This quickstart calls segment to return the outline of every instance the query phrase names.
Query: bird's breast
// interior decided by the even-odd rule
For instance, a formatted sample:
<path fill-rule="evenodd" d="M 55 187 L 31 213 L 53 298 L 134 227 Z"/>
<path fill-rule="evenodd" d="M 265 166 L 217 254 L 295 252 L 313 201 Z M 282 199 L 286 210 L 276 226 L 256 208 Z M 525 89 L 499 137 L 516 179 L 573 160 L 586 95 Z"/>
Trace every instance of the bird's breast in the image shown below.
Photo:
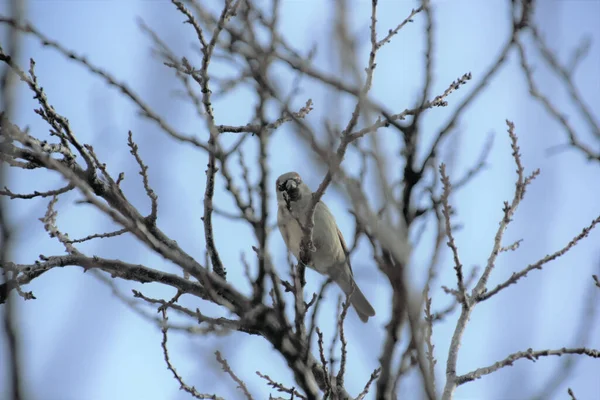
<path fill-rule="evenodd" d="M 326 208 L 325 212 L 321 212 L 315 216 L 315 226 L 313 230 L 313 243 L 315 250 L 311 255 L 312 260 L 308 267 L 322 274 L 327 274 L 332 267 L 335 268 L 345 263 L 345 255 L 339 239 L 337 233 L 335 222 L 327 224 L 323 217 L 331 219 L 332 217 Z M 303 234 L 300 224 L 293 214 L 285 206 L 279 207 L 278 214 L 278 223 L 281 233 L 289 251 L 300 261 L 300 245 L 302 240 Z M 323 207 L 321 204 L 317 207 Z"/>
<path fill-rule="evenodd" d="M 279 226 L 281 233 L 289 251 L 299 260 L 300 248 L 300 243 L 303 235 L 302 230 L 298 222 L 286 208 L 280 208 L 278 218 L 280 222 Z"/>

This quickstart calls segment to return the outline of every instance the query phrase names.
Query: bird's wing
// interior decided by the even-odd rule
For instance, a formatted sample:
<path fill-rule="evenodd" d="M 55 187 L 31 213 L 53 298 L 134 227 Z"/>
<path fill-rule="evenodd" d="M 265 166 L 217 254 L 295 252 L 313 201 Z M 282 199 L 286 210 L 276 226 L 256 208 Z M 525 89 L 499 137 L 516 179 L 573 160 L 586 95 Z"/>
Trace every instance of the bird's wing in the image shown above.
<path fill-rule="evenodd" d="M 347 263 L 349 267 L 351 275 L 353 275 L 353 273 L 350 261 L 349 252 L 346 243 L 342 234 L 339 228 L 339 227 L 336 226 L 337 234 L 341 244 L 344 253 L 346 258 Z"/>
<path fill-rule="evenodd" d="M 351 275 L 353 274 L 349 256 L 349 251 L 343 236 L 337 224 L 333 215 L 327 206 L 322 200 L 317 203 L 317 207 L 320 207 L 326 213 L 327 213 L 334 223 L 337 235 L 345 257 L 345 260 L 348 265 Z M 319 248 L 319 243 L 314 243 L 317 248 Z M 334 232 L 329 232 L 332 233 Z"/>

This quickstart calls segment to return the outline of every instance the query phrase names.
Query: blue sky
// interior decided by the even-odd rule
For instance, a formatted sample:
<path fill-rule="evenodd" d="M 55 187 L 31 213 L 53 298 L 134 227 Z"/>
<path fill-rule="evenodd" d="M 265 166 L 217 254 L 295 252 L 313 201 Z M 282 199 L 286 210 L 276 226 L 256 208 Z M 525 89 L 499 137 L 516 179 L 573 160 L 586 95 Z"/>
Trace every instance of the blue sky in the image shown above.
<path fill-rule="evenodd" d="M 457 178 L 475 163 L 489 133 L 495 138 L 487 169 L 451 199 L 462 229 L 454 233 L 465 267 L 486 263 L 505 199 L 511 199 L 516 175 L 504 119 L 515 121 L 526 171 L 541 168 L 505 237 L 505 244 L 524 238 L 519 251 L 502 255 L 490 280 L 490 287 L 564 245 L 600 213 L 598 205 L 600 165 L 588 162 L 573 149 L 549 156 L 548 148 L 566 143 L 566 134 L 530 97 L 514 50 L 494 81 L 463 116 L 451 140 L 456 143 L 440 160 L 454 160 L 450 173 Z M 17 303 L 27 392 L 30 399 L 186 399 L 164 364 L 159 329 L 124 306 L 104 283 L 74 267 L 52 270 L 28 287 L 38 300 Z M 150 169 L 150 182 L 159 194 L 159 226 L 192 255 L 203 261 L 202 201 L 206 158 L 188 146 L 172 142 L 152 123 L 140 117 L 134 105 L 97 77 L 26 35 L 21 62 L 26 69 L 29 56 L 35 59 L 38 78 L 56 110 L 68 118 L 80 141 L 92 144 L 112 173 L 126 171 L 125 190 L 134 204 L 147 212 L 149 208 L 135 163 L 126 147 L 127 131 L 131 130 Z M 180 87 L 170 71 L 150 53 L 151 42 L 135 22 L 139 16 L 173 47 L 176 54 L 198 61 L 194 32 L 168 1 L 38 1 L 28 2 L 28 17 L 41 31 L 128 84 L 177 129 L 206 138 L 207 132 L 191 106 L 176 95 Z M 517 350 L 573 347 L 579 318 L 589 304 L 588 289 L 600 263 L 600 233 L 594 232 L 571 252 L 476 308 L 465 334 L 458 364 L 459 374 L 488 365 Z M 429 111 L 423 121 L 424 145 L 449 118 L 455 106 L 482 77 L 508 36 L 508 2 L 464 0 L 435 2 L 435 60 L 433 94 L 442 93 L 450 82 L 470 70 L 474 80 L 449 98 L 449 107 Z M 267 398 L 270 390 L 254 373 L 258 370 L 292 386 L 294 381 L 281 360 L 262 339 L 234 333 L 224 337 L 192 338 L 173 332 L 170 337 L 171 355 L 179 373 L 201 392 L 215 393 L 226 398 L 242 398 L 234 383 L 218 368 L 212 352 L 220 350 L 257 398 Z M 574 77 L 587 104 L 597 113 L 600 102 L 600 1 L 556 1 L 539 3 L 536 16 L 549 43 L 563 61 L 586 34 L 593 38 L 590 53 Z M 372 96 L 392 111 L 411 107 L 422 83 L 423 19 L 419 16 L 379 52 Z M 364 242 L 353 260 L 357 280 L 377 310 L 377 318 L 363 326 L 353 314 L 349 320 L 350 355 L 347 388 L 358 394 L 376 365 L 390 301 L 385 278 L 369 264 L 370 250 Z M 458 389 L 457 399 L 501 398 L 522 399 L 536 394 L 563 359 L 524 361 Z M 323 38 L 332 33 L 331 8 L 316 0 L 283 0 L 280 25 L 286 38 L 303 51 L 318 43 L 316 62 L 320 70 L 331 71 L 333 59 Z M 14 261 L 31 264 L 39 254 L 61 254 L 62 246 L 48 237 L 38 219 L 44 215 L 47 199 L 10 201 L 12 222 L 16 229 Z M 249 294 L 239 256 L 253 260 L 253 235 L 247 227 L 217 218 L 215 236 L 231 282 Z M 291 126 L 282 126 L 271 141 L 269 166 L 273 181 L 279 174 L 296 169 L 315 189 L 323 175 L 308 166 Z M 72 193 L 60 199 L 58 226 L 73 238 L 116 228 L 112 222 L 89 206 L 73 203 L 81 197 Z M 126 237 L 86 243 L 79 248 L 87 253 L 178 271 L 131 239 Z M 332 95 L 308 80 L 296 105 L 312 97 L 315 109 L 306 120 L 319 128 L 326 117 L 344 124 L 352 111 L 345 102 L 331 106 Z M 580 116 L 575 114 L 564 89 L 534 55 L 535 77 L 541 88 L 566 113 L 584 141 L 595 143 Z M 245 124 L 254 112 L 254 97 L 245 89 L 214 102 L 218 124 Z M 597 381 L 598 361 L 582 359 L 555 398 L 565 398 L 568 385 L 583 399 L 600 397 L 600 385 Z M 17 193 L 60 187 L 62 179 L 36 171 L 12 171 L 8 187 Z M 41 137 L 48 136 L 47 125 L 32 111 L 36 104 L 24 85 L 20 85 L 17 122 Z M 415 1 L 380 1 L 378 21 L 380 36 L 407 16 Z M 457 315 L 434 328 L 438 388 L 442 388 L 447 350 Z M 361 37 L 360 52 L 367 64 L 370 0 L 353 1 L 352 30 Z M 333 189 L 324 196 L 348 241 L 354 230 L 346 199 Z M 456 285 L 450 254 L 445 251 L 433 300 L 433 309 L 441 309 L 451 301 L 438 287 Z M 417 284 L 424 281 L 431 242 L 414 251 L 411 268 Z M 268 243 L 279 272 L 287 274 L 284 245 L 276 231 Z M 333 334 L 332 318 L 338 292 L 330 290 L 322 321 L 326 338 Z M 174 292 L 163 288 L 116 282 L 121 291 L 137 288 L 150 296 L 172 296 Z M 232 203 L 221 181 L 214 201 L 231 210 Z M 390 149 L 398 141 L 392 129 L 377 132 Z M 591 326 L 589 347 L 600 348 L 600 326 Z M 403 393 L 414 393 L 420 381 L 411 377 L 402 386 Z M 309 272 L 308 290 L 318 288 L 322 278 Z M 283 85 L 291 79 L 287 70 L 279 78 Z M 195 299 L 186 298 L 183 303 L 197 308 Z M 0 373 L 0 388 L 5 386 L 6 376 Z M 0 359 L 4 359 L 6 348 L 0 345 Z M 206 306 L 206 312 L 212 315 L 218 310 Z"/>

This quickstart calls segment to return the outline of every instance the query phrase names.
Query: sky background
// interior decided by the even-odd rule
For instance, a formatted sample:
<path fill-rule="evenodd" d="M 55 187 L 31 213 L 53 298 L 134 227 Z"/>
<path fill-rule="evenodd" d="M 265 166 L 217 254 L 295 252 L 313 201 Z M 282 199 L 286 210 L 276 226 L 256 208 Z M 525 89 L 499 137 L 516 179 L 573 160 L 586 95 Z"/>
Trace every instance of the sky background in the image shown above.
<path fill-rule="evenodd" d="M 566 143 L 566 134 L 529 95 L 516 53 L 512 50 L 509 62 L 463 116 L 441 161 L 452 161 L 451 176 L 459 177 L 475 164 L 488 135 L 495 135 L 487 169 L 451 198 L 461 230 L 454 232 L 464 266 L 469 268 L 486 262 L 501 215 L 503 201 L 511 199 L 516 175 L 504 119 L 514 120 L 526 171 L 541 168 L 541 174 L 531 185 L 505 237 L 505 245 L 523 238 L 519 251 L 502 254 L 488 284 L 491 288 L 531 263 L 564 246 L 599 214 L 600 164 L 589 162 L 574 149 L 551 155 L 547 149 Z M 159 328 L 124 305 L 104 282 L 78 268 L 53 269 L 24 289 L 34 291 L 37 301 L 16 301 L 27 398 L 41 400 L 186 399 L 164 363 Z M 159 227 L 198 260 L 204 260 L 204 234 L 201 222 L 206 157 L 190 147 L 173 142 L 152 123 L 140 117 L 133 104 L 101 79 L 29 36 L 24 36 L 20 64 L 27 70 L 29 56 L 35 59 L 37 76 L 55 110 L 68 118 L 80 141 L 91 144 L 113 174 L 126 171 L 125 191 L 144 214 L 150 207 L 125 140 L 130 129 L 150 170 L 150 182 L 159 195 Z M 176 92 L 181 89 L 171 71 L 152 55 L 150 39 L 139 28 L 138 17 L 154 29 L 177 54 L 198 61 L 196 35 L 173 5 L 166 1 L 37 1 L 28 1 L 28 18 L 39 30 L 129 85 L 177 129 L 206 139 L 205 124 Z M 600 232 L 595 232 L 564 256 L 476 308 L 464 336 L 458 363 L 459 374 L 493 363 L 516 351 L 579 346 L 575 337 L 581 316 L 599 297 L 590 298 L 591 276 L 600 270 Z M 439 0 L 434 3 L 435 35 L 434 96 L 443 92 L 452 81 L 470 70 L 474 80 L 447 99 L 450 107 L 428 111 L 421 127 L 426 144 L 495 60 L 509 33 L 509 1 Z M 235 385 L 219 368 L 212 352 L 219 349 L 258 400 L 277 394 L 255 375 L 257 370 L 293 387 L 293 378 L 265 340 L 236 333 L 223 337 L 198 337 L 172 332 L 169 339 L 170 354 L 179 373 L 202 393 L 215 393 L 228 399 L 242 398 Z M 600 1 L 539 1 L 536 17 L 549 44 L 564 62 L 584 36 L 592 39 L 591 51 L 574 76 L 584 99 L 600 120 Z M 378 313 L 366 326 L 351 312 L 347 322 L 350 354 L 347 387 L 351 394 L 358 394 L 376 365 L 388 316 L 390 292 L 384 277 L 369 264 L 370 250 L 363 242 L 353 261 L 356 278 Z M 379 52 L 371 96 L 396 113 L 412 106 L 421 89 L 423 58 L 423 16 L 418 16 Z M 326 40 L 333 30 L 331 2 L 315 0 L 283 0 L 280 25 L 283 35 L 303 53 L 317 42 L 316 67 L 332 73 L 333 59 Z M 457 389 L 456 399 L 529 399 L 541 390 L 563 359 L 523 361 Z M 41 222 L 48 199 L 9 201 L 11 221 L 15 229 L 13 257 L 16 263 L 31 263 L 40 255 L 63 254 L 63 246 L 48 237 Z M 215 236 L 231 283 L 250 293 L 239 257 L 253 260 L 254 235 L 246 226 L 215 218 Z M 285 125 L 276 132 L 269 146 L 271 179 L 287 171 L 298 170 L 314 190 L 322 178 L 322 172 L 309 167 L 291 126 Z M 115 229 L 114 223 L 89 206 L 74 203 L 82 196 L 72 192 L 60 199 L 58 226 L 72 238 Z M 78 247 L 84 253 L 125 260 L 173 272 L 177 269 L 127 237 L 87 242 Z M 531 56 L 537 83 L 567 116 L 583 140 L 598 147 L 580 116 L 576 114 L 564 90 L 535 54 Z M 315 109 L 306 120 L 319 127 L 325 117 L 345 123 L 351 114 L 349 103 L 331 104 L 332 94 L 306 79 L 297 107 L 312 97 Z M 566 398 L 568 386 L 582 399 L 600 398 L 599 361 L 582 357 L 554 398 Z M 248 88 L 214 101 L 217 124 L 245 124 L 254 112 L 254 98 Z M 62 187 L 61 178 L 38 171 L 10 171 L 9 189 L 19 193 Z M 32 111 L 37 105 L 27 88 L 20 84 L 15 123 L 29 127 L 36 137 L 48 137 L 47 125 Z M 434 328 L 437 386 L 443 388 L 447 350 L 457 317 L 457 312 Z M 360 54 L 366 66 L 369 47 L 370 0 L 352 1 L 352 31 L 360 37 Z M 417 2 L 380 0 L 378 19 L 380 37 L 406 17 Z M 330 189 L 324 196 L 347 240 L 355 230 L 343 194 Z M 445 251 L 433 295 L 433 310 L 444 308 L 451 300 L 438 287 L 456 285 L 449 251 Z M 416 247 L 410 269 L 417 286 L 424 282 L 432 241 Z M 270 252 L 281 275 L 288 274 L 283 241 L 276 230 L 269 238 Z M 116 282 L 119 289 L 130 297 L 132 287 L 152 297 L 171 297 L 174 291 L 154 286 Z M 321 319 L 326 338 L 332 337 L 337 291 L 330 290 Z M 233 202 L 219 181 L 214 201 L 225 209 L 232 209 Z M 588 347 L 600 348 L 600 323 L 590 326 Z M 392 149 L 398 138 L 392 130 L 381 129 L 379 138 Z M 401 385 L 402 393 L 416 393 L 420 381 L 412 376 Z M 322 277 L 308 271 L 308 291 L 318 289 Z M 284 85 L 292 79 L 289 71 L 279 68 L 278 82 Z M 7 373 L 0 367 L 0 398 L 7 383 Z M 6 358 L 5 340 L 0 337 L 0 361 Z M 197 301 L 185 298 L 182 302 L 195 308 Z M 271 218 L 275 222 L 275 203 L 272 195 Z M 0 11 L 6 16 L 7 3 L 1 2 Z M 207 314 L 216 315 L 215 308 L 205 307 Z M 249 158 L 256 146 L 248 145 Z"/>

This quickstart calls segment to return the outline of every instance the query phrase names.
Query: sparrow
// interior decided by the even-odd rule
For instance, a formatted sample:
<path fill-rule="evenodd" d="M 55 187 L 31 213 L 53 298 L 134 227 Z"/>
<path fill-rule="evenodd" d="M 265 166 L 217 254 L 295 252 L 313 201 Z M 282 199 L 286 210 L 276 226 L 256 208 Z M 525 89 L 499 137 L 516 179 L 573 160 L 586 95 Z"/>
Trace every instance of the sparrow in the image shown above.
<path fill-rule="evenodd" d="M 332 213 L 323 201 L 318 201 L 314 214 L 313 242 L 314 248 L 312 254 L 311 263 L 308 267 L 331 278 L 349 298 L 351 303 L 362 322 L 367 322 L 369 318 L 375 315 L 375 311 L 354 280 L 347 245 Z M 313 194 L 309 187 L 304 183 L 297 172 L 288 172 L 278 177 L 276 181 L 276 188 L 278 209 L 277 218 L 278 226 L 288 250 L 300 261 L 300 245 L 303 235 L 301 225 L 305 224 Z"/>

